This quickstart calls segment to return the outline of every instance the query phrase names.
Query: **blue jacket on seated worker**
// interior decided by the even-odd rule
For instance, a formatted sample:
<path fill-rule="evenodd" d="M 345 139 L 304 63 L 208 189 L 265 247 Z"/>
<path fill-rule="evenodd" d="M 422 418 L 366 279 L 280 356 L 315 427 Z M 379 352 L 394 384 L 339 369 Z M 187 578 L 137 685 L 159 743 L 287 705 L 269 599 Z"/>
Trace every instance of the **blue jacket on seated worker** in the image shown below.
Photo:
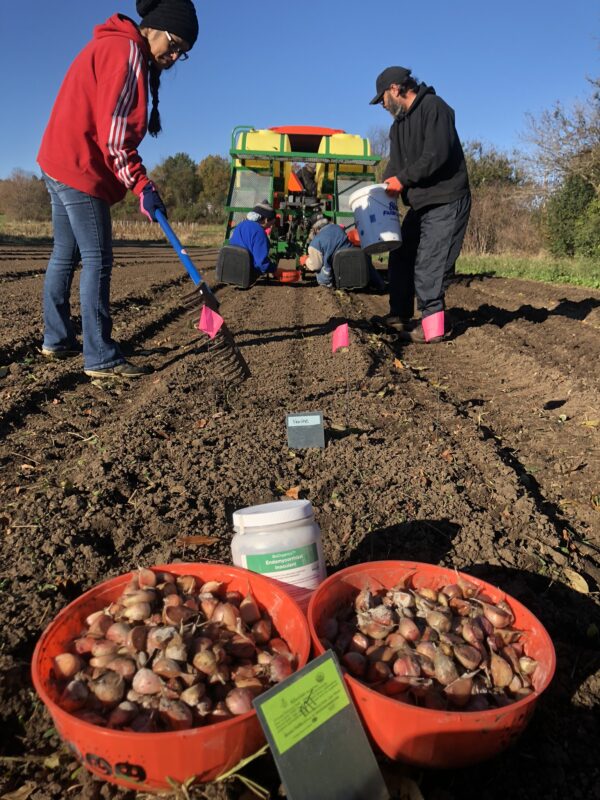
<path fill-rule="evenodd" d="M 236 225 L 229 241 L 229 245 L 245 248 L 250 253 L 252 260 L 252 265 L 259 273 L 264 275 L 268 272 L 274 272 L 276 266 L 269 260 L 269 239 L 265 230 L 275 221 L 275 211 L 266 200 L 255 206 L 252 211 L 247 214 L 247 218 Z"/>
<path fill-rule="evenodd" d="M 308 255 L 301 259 L 301 264 L 308 270 L 315 273 L 318 285 L 334 288 L 333 260 L 336 253 L 340 250 L 352 248 L 352 244 L 341 226 L 332 222 L 324 216 L 318 216 L 312 225 L 309 235 Z M 370 287 L 378 291 L 384 291 L 385 283 L 382 278 L 372 265 L 370 257 L 367 257 L 369 267 Z"/>

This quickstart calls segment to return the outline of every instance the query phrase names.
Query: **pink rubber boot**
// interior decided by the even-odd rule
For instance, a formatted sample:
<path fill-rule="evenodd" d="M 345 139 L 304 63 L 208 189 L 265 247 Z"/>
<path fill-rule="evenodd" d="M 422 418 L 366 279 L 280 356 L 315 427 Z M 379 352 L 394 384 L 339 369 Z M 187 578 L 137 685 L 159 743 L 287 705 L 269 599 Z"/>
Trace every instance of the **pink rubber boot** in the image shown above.
<path fill-rule="evenodd" d="M 445 318 L 444 310 L 425 317 L 421 321 L 425 341 L 429 342 L 435 339 L 441 339 L 444 335 L 444 328 Z"/>

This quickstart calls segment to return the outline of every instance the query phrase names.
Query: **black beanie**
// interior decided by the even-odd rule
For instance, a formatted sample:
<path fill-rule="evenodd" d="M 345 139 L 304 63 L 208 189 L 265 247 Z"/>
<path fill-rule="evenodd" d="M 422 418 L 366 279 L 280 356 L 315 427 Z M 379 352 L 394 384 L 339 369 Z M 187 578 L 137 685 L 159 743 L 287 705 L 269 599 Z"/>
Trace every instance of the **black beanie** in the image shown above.
<path fill-rule="evenodd" d="M 192 47 L 197 39 L 199 27 L 196 12 L 192 0 L 136 0 L 137 13 L 142 17 L 139 27 L 147 27 L 168 32 L 174 34 L 182 39 Z"/>

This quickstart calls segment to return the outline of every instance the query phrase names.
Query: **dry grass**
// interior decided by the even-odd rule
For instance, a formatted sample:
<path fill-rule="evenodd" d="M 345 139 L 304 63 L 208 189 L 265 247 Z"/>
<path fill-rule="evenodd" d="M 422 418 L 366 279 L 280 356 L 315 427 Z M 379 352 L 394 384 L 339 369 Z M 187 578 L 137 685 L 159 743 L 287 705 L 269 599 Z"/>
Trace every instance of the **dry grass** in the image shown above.
<path fill-rule="evenodd" d="M 16 242 L 52 241 L 52 222 L 13 222 L 5 220 L 0 220 L 0 242 Z M 173 223 L 172 227 L 182 244 L 210 247 L 222 245 L 224 237 L 224 224 Z M 152 225 L 144 221 L 134 222 L 115 220 L 113 224 L 113 239 L 116 244 L 120 241 L 165 242 L 165 237 L 158 225 Z"/>

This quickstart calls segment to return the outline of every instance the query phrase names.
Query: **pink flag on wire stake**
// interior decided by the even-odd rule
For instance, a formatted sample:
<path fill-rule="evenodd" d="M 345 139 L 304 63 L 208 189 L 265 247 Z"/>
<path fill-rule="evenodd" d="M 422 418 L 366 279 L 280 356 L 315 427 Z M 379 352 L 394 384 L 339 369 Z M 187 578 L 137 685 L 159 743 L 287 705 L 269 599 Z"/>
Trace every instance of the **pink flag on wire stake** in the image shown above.
<path fill-rule="evenodd" d="M 205 332 L 212 340 L 215 337 L 223 324 L 224 320 L 218 313 L 213 311 L 204 304 L 201 314 L 200 319 L 197 326 L 198 330 Z"/>
<path fill-rule="evenodd" d="M 340 348 L 349 347 L 349 331 L 348 324 L 344 323 L 336 327 L 337 328 L 333 331 L 332 340 L 332 353 L 334 353 Z"/>

